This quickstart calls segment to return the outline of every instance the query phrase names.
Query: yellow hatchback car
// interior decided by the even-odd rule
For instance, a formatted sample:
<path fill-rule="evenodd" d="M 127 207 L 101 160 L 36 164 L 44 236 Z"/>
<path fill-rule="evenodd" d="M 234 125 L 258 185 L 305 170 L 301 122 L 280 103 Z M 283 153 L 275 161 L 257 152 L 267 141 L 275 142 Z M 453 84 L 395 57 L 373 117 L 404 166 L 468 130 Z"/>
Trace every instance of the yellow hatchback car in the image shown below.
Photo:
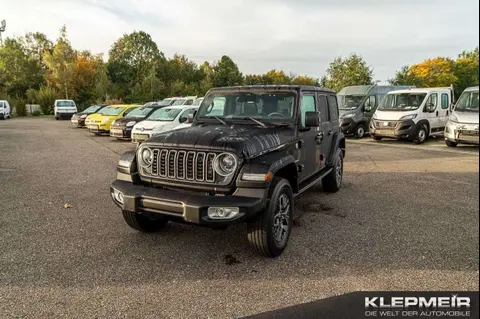
<path fill-rule="evenodd" d="M 121 118 L 125 116 L 130 112 L 137 108 L 143 105 L 131 104 L 123 104 L 121 105 L 110 105 L 102 109 L 97 113 L 88 116 L 85 121 L 85 125 L 90 132 L 97 135 L 109 133 L 111 124 L 115 120 Z"/>

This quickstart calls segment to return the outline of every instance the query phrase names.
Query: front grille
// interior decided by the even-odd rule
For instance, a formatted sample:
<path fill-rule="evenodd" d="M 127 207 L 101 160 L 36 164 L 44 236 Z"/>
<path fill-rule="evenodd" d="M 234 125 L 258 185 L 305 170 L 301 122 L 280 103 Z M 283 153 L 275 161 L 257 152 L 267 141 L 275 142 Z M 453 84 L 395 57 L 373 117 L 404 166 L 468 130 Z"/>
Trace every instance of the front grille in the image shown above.
<path fill-rule="evenodd" d="M 384 121 L 377 120 L 375 121 L 374 121 L 376 129 L 377 128 L 395 128 L 397 125 L 397 121 Z"/>
<path fill-rule="evenodd" d="M 158 177 L 167 179 L 178 180 L 193 181 L 197 182 L 214 183 L 217 177 L 214 168 L 214 161 L 217 155 L 216 153 L 208 152 L 201 152 L 181 150 L 155 149 L 153 151 L 153 158 L 151 174 Z"/>
<path fill-rule="evenodd" d="M 477 136 L 479 136 L 479 131 L 475 130 L 458 130 L 458 133 L 462 135 Z"/>

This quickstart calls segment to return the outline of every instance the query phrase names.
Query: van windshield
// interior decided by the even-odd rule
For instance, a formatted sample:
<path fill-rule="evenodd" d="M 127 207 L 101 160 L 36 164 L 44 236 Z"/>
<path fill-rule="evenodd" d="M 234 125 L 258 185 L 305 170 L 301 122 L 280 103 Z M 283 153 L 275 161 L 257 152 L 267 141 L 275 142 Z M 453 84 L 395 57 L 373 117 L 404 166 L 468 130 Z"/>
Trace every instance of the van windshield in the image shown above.
<path fill-rule="evenodd" d="M 479 112 L 479 91 L 472 91 L 468 92 L 465 92 L 461 95 L 455 108 L 456 111 L 465 112 Z"/>
<path fill-rule="evenodd" d="M 353 110 L 359 107 L 364 99 L 365 99 L 365 95 L 346 95 L 339 94 L 337 97 L 339 105 L 339 109 L 344 110 Z"/>
<path fill-rule="evenodd" d="M 74 107 L 75 105 L 73 101 L 57 101 L 56 106 L 59 107 Z"/>
<path fill-rule="evenodd" d="M 401 93 L 397 94 L 387 94 L 385 98 L 381 102 L 377 110 L 386 111 L 407 111 L 414 110 L 418 109 L 423 102 L 426 97 L 427 93 Z"/>

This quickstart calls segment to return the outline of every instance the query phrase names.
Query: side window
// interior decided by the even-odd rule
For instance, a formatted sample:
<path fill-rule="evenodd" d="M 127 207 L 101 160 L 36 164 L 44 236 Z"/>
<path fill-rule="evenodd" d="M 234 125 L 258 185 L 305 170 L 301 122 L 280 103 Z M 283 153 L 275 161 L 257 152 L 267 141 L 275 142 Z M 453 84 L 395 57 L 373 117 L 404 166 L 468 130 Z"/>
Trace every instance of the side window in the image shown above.
<path fill-rule="evenodd" d="M 185 123 L 183 122 L 187 121 L 188 117 L 189 114 L 194 113 L 195 109 L 188 109 L 186 110 L 180 115 L 179 120 L 180 123 Z"/>
<path fill-rule="evenodd" d="M 328 122 L 330 119 L 329 110 L 327 102 L 327 97 L 324 95 L 318 95 L 318 111 L 322 114 L 320 114 L 322 123 L 323 122 Z"/>
<path fill-rule="evenodd" d="M 441 96 L 441 108 L 444 109 L 448 109 L 449 105 L 449 99 L 448 94 L 444 93 Z"/>
<path fill-rule="evenodd" d="M 328 98 L 329 107 L 330 119 L 331 121 L 335 121 L 338 120 L 339 116 L 339 112 L 338 107 L 337 100 L 336 96 L 332 95 L 331 94 Z"/>
<path fill-rule="evenodd" d="M 305 128 L 305 118 L 306 112 L 316 112 L 315 99 L 314 95 L 304 95 L 302 96 L 301 105 L 301 126 Z"/>
<path fill-rule="evenodd" d="M 427 102 L 427 106 L 429 105 L 433 105 L 436 109 L 438 97 L 437 93 L 434 93 L 430 95 Z"/>
<path fill-rule="evenodd" d="M 192 105 L 193 104 L 193 100 L 187 100 L 184 105 Z"/>

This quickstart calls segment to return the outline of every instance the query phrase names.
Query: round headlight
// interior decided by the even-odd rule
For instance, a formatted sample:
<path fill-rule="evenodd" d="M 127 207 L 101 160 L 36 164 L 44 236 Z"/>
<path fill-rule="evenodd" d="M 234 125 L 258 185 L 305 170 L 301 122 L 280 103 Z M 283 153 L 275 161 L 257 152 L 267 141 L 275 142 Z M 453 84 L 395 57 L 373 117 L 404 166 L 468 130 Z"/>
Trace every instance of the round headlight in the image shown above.
<path fill-rule="evenodd" d="M 153 152 L 148 148 L 144 148 L 143 150 L 142 148 L 140 155 L 142 162 L 145 166 L 148 166 L 152 164 L 153 156 Z"/>
<path fill-rule="evenodd" d="M 131 121 L 127 123 L 126 126 L 127 127 L 131 127 L 135 125 L 137 123 L 135 121 Z"/>
<path fill-rule="evenodd" d="M 88 116 L 85 114 L 80 117 L 83 119 L 84 119 Z"/>
<path fill-rule="evenodd" d="M 222 153 L 216 157 L 214 164 L 214 168 L 217 173 L 222 176 L 227 176 L 233 174 L 235 171 L 237 166 L 237 162 L 236 158 L 232 155 L 227 153 Z"/>

